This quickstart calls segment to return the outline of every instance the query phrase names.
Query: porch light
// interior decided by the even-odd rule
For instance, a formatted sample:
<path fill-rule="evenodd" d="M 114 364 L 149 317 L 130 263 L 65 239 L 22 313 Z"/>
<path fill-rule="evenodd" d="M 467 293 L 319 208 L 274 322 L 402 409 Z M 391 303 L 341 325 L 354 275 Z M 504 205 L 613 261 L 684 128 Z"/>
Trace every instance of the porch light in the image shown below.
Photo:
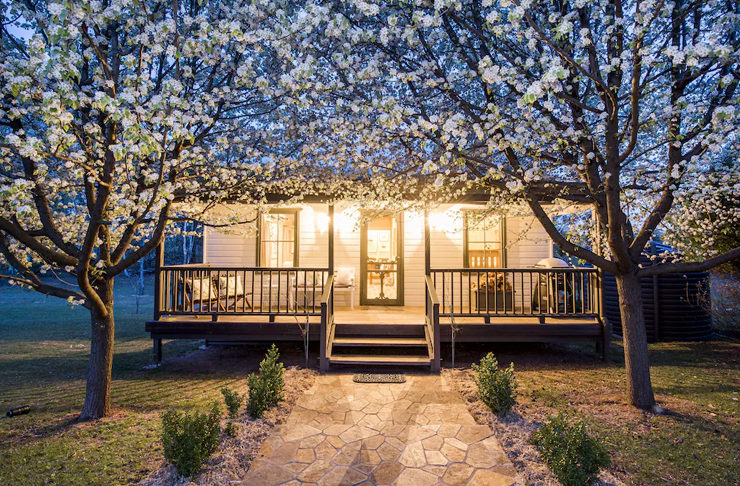
<path fill-rule="evenodd" d="M 321 234 L 323 234 L 327 232 L 329 228 L 330 217 L 325 213 L 321 212 L 316 214 L 316 227 Z"/>
<path fill-rule="evenodd" d="M 355 212 L 351 210 L 345 210 L 335 215 L 335 231 L 346 232 L 353 232 L 357 223 L 357 218 L 354 216 Z"/>
<path fill-rule="evenodd" d="M 429 223 L 432 229 L 448 232 L 455 232 L 461 230 L 462 226 L 460 218 L 456 217 L 448 211 L 443 213 L 431 213 L 429 216 Z"/>

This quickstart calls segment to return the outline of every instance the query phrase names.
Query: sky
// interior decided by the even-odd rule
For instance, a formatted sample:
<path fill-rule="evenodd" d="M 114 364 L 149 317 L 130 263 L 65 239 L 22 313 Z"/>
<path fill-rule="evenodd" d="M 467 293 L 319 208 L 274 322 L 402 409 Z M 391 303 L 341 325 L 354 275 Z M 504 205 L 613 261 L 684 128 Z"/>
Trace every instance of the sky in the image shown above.
<path fill-rule="evenodd" d="M 27 40 L 31 38 L 33 34 L 33 32 L 29 30 L 22 28 L 15 24 L 11 24 L 6 26 L 6 30 L 12 35 L 18 38 L 23 38 L 21 39 Z M 4 15 L 3 18 L 7 18 L 7 15 Z"/>

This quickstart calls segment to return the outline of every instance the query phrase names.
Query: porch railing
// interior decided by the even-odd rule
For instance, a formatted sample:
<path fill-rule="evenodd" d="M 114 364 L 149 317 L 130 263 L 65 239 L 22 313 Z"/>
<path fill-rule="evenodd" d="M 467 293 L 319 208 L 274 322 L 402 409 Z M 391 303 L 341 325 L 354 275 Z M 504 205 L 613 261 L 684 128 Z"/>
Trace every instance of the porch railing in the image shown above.
<path fill-rule="evenodd" d="M 441 344 L 440 333 L 440 304 L 437 292 L 431 276 L 427 275 L 425 278 L 426 297 L 425 302 L 426 317 L 425 322 L 425 331 L 427 339 L 429 355 L 432 361 L 432 371 L 440 371 L 440 348 Z"/>
<path fill-rule="evenodd" d="M 329 268 L 217 267 L 201 264 L 197 265 L 178 265 L 161 267 L 157 273 L 157 294 L 155 300 L 155 320 L 164 315 L 261 315 L 265 316 L 288 315 L 321 316 L 321 300 L 329 275 Z"/>
<path fill-rule="evenodd" d="M 500 316 L 523 317 L 597 317 L 601 314 L 599 309 L 601 288 L 598 271 L 590 268 L 569 268 L 547 269 L 460 268 L 456 269 L 431 269 L 431 284 L 435 289 L 439 297 L 441 314 L 459 317 L 485 317 Z"/>
<path fill-rule="evenodd" d="M 328 358 L 331 354 L 335 329 L 334 316 L 334 301 L 333 297 L 334 287 L 334 276 L 330 275 L 325 285 L 324 291 L 321 297 L 320 308 L 321 308 L 320 349 L 320 371 L 326 371 L 328 368 Z"/>

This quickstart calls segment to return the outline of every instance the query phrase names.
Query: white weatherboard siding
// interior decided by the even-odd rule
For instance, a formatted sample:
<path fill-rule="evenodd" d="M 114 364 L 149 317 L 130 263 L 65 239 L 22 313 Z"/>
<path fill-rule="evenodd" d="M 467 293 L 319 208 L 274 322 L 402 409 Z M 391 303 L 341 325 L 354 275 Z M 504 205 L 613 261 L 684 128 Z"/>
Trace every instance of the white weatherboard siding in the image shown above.
<path fill-rule="evenodd" d="M 433 268 L 462 268 L 464 264 L 462 220 L 459 215 L 460 209 L 475 208 L 481 206 L 456 204 L 439 206 L 430 216 L 431 229 L 431 264 Z M 534 217 L 509 217 L 506 221 L 506 267 L 511 268 L 529 268 L 544 258 L 551 256 L 552 244 L 544 229 Z M 424 280 L 424 222 L 423 213 L 405 212 L 404 217 L 404 304 L 410 306 L 424 306 L 425 289 Z M 205 235 L 205 262 L 214 266 L 257 267 L 257 239 L 255 231 L 227 231 L 208 229 Z M 299 262 L 301 267 L 328 267 L 328 207 L 324 204 L 301 204 L 300 219 Z M 356 276 L 355 306 L 360 304 L 360 230 L 356 222 L 357 209 L 339 203 L 335 208 L 335 269 L 352 267 Z M 336 306 L 349 306 L 349 292 L 338 292 L 335 296 Z M 462 298 L 467 302 L 467 292 Z M 524 300 L 529 299 L 528 290 Z"/>

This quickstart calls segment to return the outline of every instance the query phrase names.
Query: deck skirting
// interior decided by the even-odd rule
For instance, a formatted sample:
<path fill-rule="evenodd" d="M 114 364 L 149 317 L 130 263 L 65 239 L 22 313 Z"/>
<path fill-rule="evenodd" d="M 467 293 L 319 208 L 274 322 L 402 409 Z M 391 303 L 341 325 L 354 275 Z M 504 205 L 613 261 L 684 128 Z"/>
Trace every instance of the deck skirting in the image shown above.
<path fill-rule="evenodd" d="M 146 332 L 150 333 L 153 339 L 206 339 L 214 341 L 222 340 L 246 342 L 285 341 L 304 341 L 304 337 L 301 328 L 296 323 L 280 322 L 261 322 L 194 320 L 167 319 L 146 322 Z M 544 342 L 567 341 L 596 341 L 602 338 L 603 326 L 597 321 L 589 320 L 582 323 L 566 322 L 547 322 L 543 324 L 526 322 L 506 321 L 503 317 L 489 324 L 481 323 L 457 323 L 456 342 Z M 377 330 L 378 324 L 367 323 L 363 324 L 345 324 L 346 328 L 351 326 L 351 334 L 362 335 Z M 443 342 L 450 342 L 452 338 L 451 326 L 449 322 L 440 322 L 440 337 Z M 318 341 L 320 334 L 320 322 L 310 322 L 309 341 Z M 400 336 L 411 333 L 404 328 L 410 327 L 407 323 L 393 326 L 392 336 Z"/>

